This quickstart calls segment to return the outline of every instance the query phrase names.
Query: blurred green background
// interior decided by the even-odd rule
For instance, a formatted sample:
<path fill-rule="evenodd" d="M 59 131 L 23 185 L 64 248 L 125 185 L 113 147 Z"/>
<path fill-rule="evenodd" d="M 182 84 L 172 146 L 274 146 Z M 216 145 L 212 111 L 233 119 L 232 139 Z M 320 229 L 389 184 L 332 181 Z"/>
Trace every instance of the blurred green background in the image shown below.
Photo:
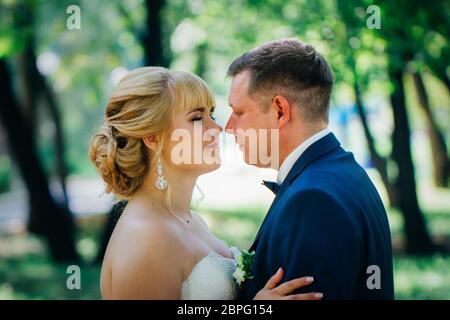
<path fill-rule="evenodd" d="M 450 299 L 450 162 L 449 158 L 450 124 L 449 36 L 450 6 L 448 1 L 389 0 L 385 1 L 325 0 L 134 0 L 88 1 L 0 0 L 0 299 L 99 299 L 100 264 L 112 214 L 113 196 L 103 194 L 103 186 L 87 156 L 90 137 L 101 123 L 102 113 L 113 88 L 127 71 L 145 65 L 159 65 L 193 72 L 204 78 L 217 96 L 217 121 L 223 125 L 228 118 L 227 93 L 230 81 L 225 76 L 228 65 L 238 56 L 263 42 L 284 37 L 293 37 L 314 45 L 329 61 L 336 76 L 329 124 L 345 148 L 353 152 L 358 162 L 365 168 L 376 185 L 388 210 L 394 250 L 395 287 L 396 299 Z M 274 172 L 246 166 L 228 139 L 223 147 L 224 156 L 232 159 L 216 172 L 200 177 L 193 206 L 205 219 L 214 233 L 232 245 L 245 249 L 250 246 L 273 197 L 260 183 L 263 178 L 274 177 Z M 66 267 L 72 264 L 81 266 L 81 290 L 68 290 Z"/>

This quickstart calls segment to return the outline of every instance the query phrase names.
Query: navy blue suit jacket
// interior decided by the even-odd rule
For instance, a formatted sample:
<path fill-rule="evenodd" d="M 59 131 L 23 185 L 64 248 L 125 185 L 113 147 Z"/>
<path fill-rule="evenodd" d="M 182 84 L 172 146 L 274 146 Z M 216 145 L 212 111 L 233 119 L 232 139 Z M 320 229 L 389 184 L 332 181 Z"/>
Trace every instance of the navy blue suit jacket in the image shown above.
<path fill-rule="evenodd" d="M 282 282 L 305 276 L 315 277 L 313 284 L 299 289 L 294 293 L 315 292 L 322 292 L 325 299 L 394 299 L 394 294 L 390 230 L 385 209 L 376 189 L 363 168 L 357 164 L 352 154 L 343 150 L 334 135 L 330 133 L 307 148 L 297 161 L 282 184 L 263 222 L 250 251 L 256 250 L 252 267 L 253 279 L 244 282 L 242 293 L 244 299 L 252 299 L 280 266 L 286 271 Z"/>

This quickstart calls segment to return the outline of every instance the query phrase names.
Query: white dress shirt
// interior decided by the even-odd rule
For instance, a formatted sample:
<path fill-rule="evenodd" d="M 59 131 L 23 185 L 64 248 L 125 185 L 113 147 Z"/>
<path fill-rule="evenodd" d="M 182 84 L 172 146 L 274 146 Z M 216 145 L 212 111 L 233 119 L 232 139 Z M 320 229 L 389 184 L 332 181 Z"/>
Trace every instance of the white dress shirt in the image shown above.
<path fill-rule="evenodd" d="M 288 155 L 281 165 L 278 171 L 277 182 L 280 186 L 281 185 L 296 162 L 308 147 L 322 138 L 331 132 L 328 127 L 315 134 L 310 137 L 298 146 Z"/>

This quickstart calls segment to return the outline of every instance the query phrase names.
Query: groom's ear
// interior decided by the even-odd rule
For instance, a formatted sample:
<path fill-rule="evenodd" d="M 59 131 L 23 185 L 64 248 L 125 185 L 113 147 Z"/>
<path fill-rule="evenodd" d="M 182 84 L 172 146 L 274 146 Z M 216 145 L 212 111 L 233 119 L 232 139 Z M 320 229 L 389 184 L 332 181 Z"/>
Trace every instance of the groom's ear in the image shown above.
<path fill-rule="evenodd" d="M 289 121 L 291 117 L 291 105 L 287 99 L 283 96 L 279 95 L 276 95 L 273 99 L 272 103 L 277 113 L 278 118 L 279 128 L 281 128 L 285 126 Z"/>
<path fill-rule="evenodd" d="M 155 135 L 152 135 L 145 137 L 142 139 L 147 148 L 148 148 L 153 151 L 156 151 L 157 147 L 157 140 Z"/>

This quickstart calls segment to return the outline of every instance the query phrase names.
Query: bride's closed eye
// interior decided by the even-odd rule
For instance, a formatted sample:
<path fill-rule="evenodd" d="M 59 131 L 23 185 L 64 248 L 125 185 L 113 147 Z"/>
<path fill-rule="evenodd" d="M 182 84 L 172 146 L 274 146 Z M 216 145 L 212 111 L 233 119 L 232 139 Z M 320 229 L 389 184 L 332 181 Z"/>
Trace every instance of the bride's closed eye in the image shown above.
<path fill-rule="evenodd" d="M 192 117 L 191 122 L 203 121 L 201 120 L 203 120 L 203 116 L 198 116 L 193 118 Z"/>
<path fill-rule="evenodd" d="M 199 116 L 197 117 L 193 117 L 195 118 L 191 119 L 191 122 L 195 122 L 204 120 L 203 119 L 203 116 Z M 214 122 L 216 119 L 213 114 L 210 114 L 210 117 Z"/>
<path fill-rule="evenodd" d="M 195 115 L 191 120 L 191 122 L 203 121 L 201 120 L 203 120 L 203 114 L 197 114 L 199 115 Z M 216 119 L 214 115 L 214 110 L 211 110 L 210 114 L 209 115 L 212 120 L 215 121 Z"/>

